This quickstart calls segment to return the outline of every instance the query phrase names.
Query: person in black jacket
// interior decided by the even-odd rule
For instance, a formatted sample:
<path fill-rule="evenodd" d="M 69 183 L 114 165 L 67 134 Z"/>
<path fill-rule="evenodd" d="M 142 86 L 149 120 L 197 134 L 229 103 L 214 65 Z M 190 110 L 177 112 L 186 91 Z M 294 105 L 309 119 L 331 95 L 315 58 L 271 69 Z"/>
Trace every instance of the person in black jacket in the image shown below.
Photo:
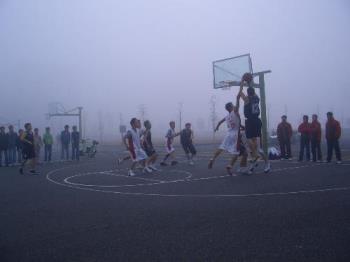
<path fill-rule="evenodd" d="M 2 165 L 2 157 L 4 154 L 5 161 L 5 165 L 7 166 L 9 165 L 8 160 L 8 134 L 5 133 L 5 127 L 1 126 L 0 129 L 0 168 Z"/>
<path fill-rule="evenodd" d="M 9 165 L 12 165 L 13 167 L 16 162 L 17 151 L 16 148 L 16 144 L 18 137 L 16 131 L 15 133 L 14 128 L 11 124 L 8 128 L 9 129 L 8 136 L 8 161 Z"/>
<path fill-rule="evenodd" d="M 72 160 L 79 160 L 79 149 L 80 135 L 78 131 L 76 126 L 73 126 L 73 133 L 72 131 L 71 136 L 72 154 Z"/>
<path fill-rule="evenodd" d="M 60 139 L 61 143 L 61 160 L 64 160 L 64 156 L 66 156 L 66 160 L 69 160 L 69 145 L 71 142 L 71 135 L 69 131 L 69 126 L 67 125 L 65 125 L 64 129 L 61 133 Z"/>
<path fill-rule="evenodd" d="M 23 136 L 24 131 L 23 129 L 19 129 L 18 131 L 18 135 L 16 141 L 17 157 L 17 161 L 18 163 L 22 163 L 23 153 L 22 151 L 23 147 L 21 139 L 22 134 Z"/>

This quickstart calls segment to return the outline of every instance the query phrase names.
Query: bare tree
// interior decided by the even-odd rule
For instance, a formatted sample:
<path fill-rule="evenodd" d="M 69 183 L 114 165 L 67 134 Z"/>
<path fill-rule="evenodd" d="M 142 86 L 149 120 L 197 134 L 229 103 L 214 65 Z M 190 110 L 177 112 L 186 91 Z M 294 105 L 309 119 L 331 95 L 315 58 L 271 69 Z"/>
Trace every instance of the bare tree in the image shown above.
<path fill-rule="evenodd" d="M 213 142 L 215 138 L 215 130 L 214 132 L 216 125 L 218 116 L 217 115 L 217 101 L 216 96 L 212 95 L 209 103 L 210 105 L 210 118 L 211 124 L 213 135 Z"/>

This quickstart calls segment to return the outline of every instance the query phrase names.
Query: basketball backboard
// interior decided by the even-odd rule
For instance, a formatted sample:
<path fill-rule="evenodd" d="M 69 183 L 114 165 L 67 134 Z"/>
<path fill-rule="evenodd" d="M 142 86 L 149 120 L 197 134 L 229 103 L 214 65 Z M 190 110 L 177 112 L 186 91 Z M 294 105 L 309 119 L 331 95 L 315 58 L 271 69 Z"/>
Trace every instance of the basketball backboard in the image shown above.
<path fill-rule="evenodd" d="M 252 64 L 250 54 L 246 54 L 238 56 L 224 59 L 215 61 L 213 63 L 214 88 L 215 89 L 221 88 L 225 88 L 239 84 L 244 73 L 253 73 Z"/>

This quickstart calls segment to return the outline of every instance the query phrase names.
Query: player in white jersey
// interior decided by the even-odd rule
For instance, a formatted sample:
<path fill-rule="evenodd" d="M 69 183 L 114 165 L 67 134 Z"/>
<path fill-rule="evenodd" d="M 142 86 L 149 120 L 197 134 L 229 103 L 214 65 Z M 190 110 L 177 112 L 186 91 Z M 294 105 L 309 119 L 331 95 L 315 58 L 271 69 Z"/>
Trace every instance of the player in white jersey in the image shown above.
<path fill-rule="evenodd" d="M 174 138 L 180 134 L 175 132 L 175 122 L 173 121 L 172 120 L 169 124 L 170 128 L 167 133 L 165 137 L 166 139 L 166 153 L 167 153 L 164 158 L 160 165 L 165 166 L 167 166 L 166 160 L 170 157 L 172 159 L 171 164 L 172 165 L 176 165 L 177 163 L 177 161 L 175 159 L 175 149 L 173 146 L 173 142 Z"/>
<path fill-rule="evenodd" d="M 232 165 L 236 160 L 239 155 L 240 151 L 239 147 L 240 143 L 239 136 L 241 123 L 239 113 L 239 98 L 237 95 L 237 103 L 235 107 L 231 101 L 225 105 L 225 109 L 230 113 L 218 123 L 214 131 L 218 131 L 219 128 L 222 123 L 226 122 L 227 128 L 227 133 L 222 143 L 219 147 L 215 152 L 213 158 L 209 159 L 208 168 L 211 169 L 217 157 L 224 151 L 228 152 L 229 154 L 233 155 L 231 165 L 228 165 L 227 168 L 228 172 L 231 173 Z"/>
<path fill-rule="evenodd" d="M 148 167 L 148 158 L 141 146 L 140 130 L 141 126 L 140 120 L 136 119 L 137 118 L 132 118 L 130 122 L 131 128 L 131 129 L 127 131 L 126 135 L 124 136 L 123 141 L 126 147 L 130 154 L 130 156 L 133 162 L 130 168 L 129 172 L 129 176 L 133 176 L 135 175 L 134 170 L 138 162 L 139 163 L 144 167 L 143 171 L 151 173 L 152 171 L 153 170 Z"/>

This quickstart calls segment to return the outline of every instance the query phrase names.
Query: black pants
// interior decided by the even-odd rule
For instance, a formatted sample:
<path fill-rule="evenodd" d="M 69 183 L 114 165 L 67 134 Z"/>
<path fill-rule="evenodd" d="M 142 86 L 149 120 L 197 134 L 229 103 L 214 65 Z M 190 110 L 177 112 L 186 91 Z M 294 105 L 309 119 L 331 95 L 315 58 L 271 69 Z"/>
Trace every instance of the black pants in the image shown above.
<path fill-rule="evenodd" d="M 327 160 L 329 163 L 332 159 L 333 153 L 333 148 L 334 150 L 336 155 L 336 159 L 339 161 L 341 161 L 341 154 L 339 145 L 339 141 L 338 139 L 335 139 L 331 140 L 327 140 Z"/>
<path fill-rule="evenodd" d="M 290 139 L 283 139 L 279 140 L 279 141 L 281 153 L 281 158 L 289 158 L 293 157 L 291 155 L 291 143 Z"/>
<path fill-rule="evenodd" d="M 67 160 L 69 160 L 69 144 L 63 144 L 62 142 L 61 147 L 61 160 L 64 160 L 64 158 Z"/>
<path fill-rule="evenodd" d="M 309 161 L 310 159 L 310 139 L 306 137 L 301 137 L 300 142 L 300 148 L 299 157 L 299 161 L 302 161 L 304 156 L 304 149 L 306 152 L 306 160 Z"/>
<path fill-rule="evenodd" d="M 315 139 L 311 139 L 311 147 L 312 155 L 312 159 L 315 163 L 316 160 L 322 161 L 322 157 L 321 144 L 319 140 Z"/>
<path fill-rule="evenodd" d="M 52 145 L 50 144 L 46 144 L 44 148 L 44 152 L 45 158 L 44 157 L 45 162 L 50 161 L 51 161 L 52 151 Z"/>
<path fill-rule="evenodd" d="M 79 145 L 76 145 L 72 144 L 72 160 L 79 160 Z"/>

